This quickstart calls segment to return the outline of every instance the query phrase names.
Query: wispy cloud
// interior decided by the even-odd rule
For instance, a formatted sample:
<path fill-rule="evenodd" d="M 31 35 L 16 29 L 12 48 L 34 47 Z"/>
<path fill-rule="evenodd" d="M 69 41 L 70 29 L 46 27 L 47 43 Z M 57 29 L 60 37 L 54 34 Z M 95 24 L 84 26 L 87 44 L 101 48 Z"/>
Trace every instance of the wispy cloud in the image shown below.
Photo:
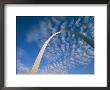
<path fill-rule="evenodd" d="M 22 62 L 23 59 L 21 58 L 24 56 L 25 52 L 22 48 L 18 48 L 17 51 L 17 61 L 16 59 L 17 63 L 17 67 L 16 65 L 17 70 L 17 74 L 29 74 L 30 72 L 30 68 L 28 67 L 24 64 Z"/>
<path fill-rule="evenodd" d="M 68 74 L 69 73 L 67 68 L 66 70 L 66 67 L 61 63 L 56 63 L 58 62 L 50 64 L 49 64 L 42 69 L 38 71 L 40 72 L 38 73 L 45 74 Z"/>
<path fill-rule="evenodd" d="M 34 26 L 33 29 L 32 27 L 28 33 L 27 32 L 26 39 L 28 43 L 32 43 L 35 42 L 40 48 L 43 44 L 48 38 L 48 37 L 52 34 L 48 32 L 50 32 L 52 28 L 51 27 L 51 22 L 50 24 L 48 20 L 48 22 L 46 21 L 41 21 L 39 25 L 39 27 Z"/>
<path fill-rule="evenodd" d="M 30 70 L 25 64 L 21 63 L 21 60 L 17 59 L 17 74 L 30 74 Z"/>
<path fill-rule="evenodd" d="M 62 33 L 61 36 L 57 36 L 54 38 L 52 40 L 49 44 L 45 52 L 44 57 L 46 58 L 48 65 L 47 65 L 42 69 L 39 70 L 39 73 L 51 73 L 49 74 L 58 73 L 69 73 L 68 70 L 68 69 L 72 68 L 78 64 L 85 65 L 89 64 L 93 59 L 94 61 L 94 49 L 91 47 L 86 43 L 82 40 L 74 35 L 72 35 L 69 33 Z M 91 20 L 91 17 L 81 17 L 83 18 L 79 17 L 76 21 L 74 18 L 70 21 L 66 20 L 66 18 L 62 17 L 53 17 L 52 16 L 51 21 L 47 19 L 43 21 L 40 22 L 39 27 L 35 27 L 31 30 L 30 31 L 27 35 L 27 42 L 32 43 L 30 42 L 34 42 L 41 48 L 45 41 L 54 33 L 60 30 L 61 29 L 68 29 L 69 27 L 69 30 L 78 30 L 83 34 L 93 39 L 94 37 L 94 32 L 93 17 Z M 22 68 L 23 66 L 26 68 L 24 68 L 27 73 L 28 69 L 28 68 L 20 62 L 19 66 Z"/>

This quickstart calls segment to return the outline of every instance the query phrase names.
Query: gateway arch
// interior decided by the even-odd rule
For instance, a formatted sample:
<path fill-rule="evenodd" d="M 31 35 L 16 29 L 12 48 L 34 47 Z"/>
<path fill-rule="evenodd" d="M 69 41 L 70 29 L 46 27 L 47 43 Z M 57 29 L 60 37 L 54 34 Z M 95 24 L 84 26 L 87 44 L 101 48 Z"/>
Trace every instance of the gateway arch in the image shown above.
<path fill-rule="evenodd" d="M 46 40 L 39 53 L 32 67 L 31 74 L 37 74 L 38 73 L 38 69 L 41 61 L 44 53 L 46 49 L 46 48 L 51 40 L 52 40 L 52 38 L 61 33 L 66 32 L 71 32 L 69 33 L 74 34 L 82 39 L 92 47 L 94 48 L 94 41 L 93 41 L 87 37 L 82 34 L 78 32 L 66 30 L 62 30 L 60 31 L 55 33 L 48 38 L 48 40 Z"/>

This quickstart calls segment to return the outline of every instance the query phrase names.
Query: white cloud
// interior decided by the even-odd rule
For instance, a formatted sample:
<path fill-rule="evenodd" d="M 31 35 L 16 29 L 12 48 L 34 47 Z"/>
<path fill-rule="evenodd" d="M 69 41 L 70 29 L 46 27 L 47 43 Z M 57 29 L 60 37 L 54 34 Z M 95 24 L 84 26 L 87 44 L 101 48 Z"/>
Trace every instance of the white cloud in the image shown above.
<path fill-rule="evenodd" d="M 35 42 L 36 42 L 41 38 L 39 37 L 40 33 L 38 29 L 38 28 L 35 27 L 31 29 L 30 32 L 27 33 L 26 38 L 26 39 L 28 43 Z"/>
<path fill-rule="evenodd" d="M 51 33 L 50 34 L 49 31 L 50 29 L 50 33 L 52 28 L 53 29 L 50 22 L 48 21 L 43 20 L 45 21 L 40 21 L 40 23 L 38 27 L 35 26 L 31 28 L 29 32 L 27 33 L 26 38 L 27 42 L 30 43 L 35 42 L 40 48 L 46 40 L 47 40 Z"/>
<path fill-rule="evenodd" d="M 17 70 L 17 74 L 29 74 L 30 72 L 29 66 L 28 68 L 25 64 L 22 63 L 22 58 L 25 54 L 25 52 L 22 48 L 18 48 L 17 51 L 17 61 L 16 59 L 17 63 L 17 67 L 16 65 Z"/>
<path fill-rule="evenodd" d="M 81 17 L 79 17 L 76 22 L 75 25 L 78 26 L 79 26 L 79 23 L 81 19 Z"/>
<path fill-rule="evenodd" d="M 17 74 L 30 74 L 30 70 L 25 64 L 21 63 L 21 60 L 19 59 L 17 59 Z"/>
<path fill-rule="evenodd" d="M 48 65 L 43 68 L 44 70 L 39 69 L 41 70 L 38 72 L 43 73 L 68 73 L 67 67 L 68 69 L 72 68 L 77 64 L 86 65 L 93 60 L 94 60 L 94 49 L 91 47 L 85 42 L 81 39 L 80 38 L 76 39 L 75 40 L 75 35 L 71 35 L 70 33 L 66 34 L 67 33 L 62 33 L 60 37 L 60 38 L 56 36 L 56 37 L 51 40 L 53 41 L 51 41 L 46 49 L 44 56 L 47 59 Z M 32 29 L 30 33 L 28 33 L 27 37 L 27 41 L 32 42 L 37 42 L 37 46 L 38 44 L 41 48 L 44 43 L 51 35 L 53 33 L 57 32 L 59 29 L 58 30 L 58 25 L 60 25 L 60 29 L 62 28 L 63 29 L 67 28 L 68 21 L 64 20 L 64 18 L 60 20 L 58 17 L 53 17 L 50 19 L 54 22 L 54 26 L 49 20 L 49 19 L 42 21 L 41 22 L 39 28 L 36 28 Z M 76 23 L 74 19 L 71 22 L 71 26 L 74 30 L 73 24 L 81 29 L 80 32 L 88 36 L 88 33 L 84 31 L 88 28 L 89 28 L 90 32 L 94 32 L 93 29 L 93 23 L 87 23 L 90 21 L 88 16 L 83 19 L 85 19 L 84 22 L 86 24 L 81 24 L 82 20 L 82 19 L 80 16 L 76 21 Z M 49 32 L 51 32 L 51 34 L 50 35 Z M 72 39 L 71 40 L 71 41 L 68 40 Z M 93 34 L 92 36 L 94 37 Z M 50 31 L 48 31 L 49 29 Z M 61 37 L 62 36 L 64 37 Z M 61 59 L 63 60 L 60 60 Z"/>
<path fill-rule="evenodd" d="M 49 64 L 43 68 L 43 69 L 38 72 L 41 74 L 68 74 L 68 70 L 66 68 L 62 63 L 56 63 L 58 62 L 50 64 Z"/>

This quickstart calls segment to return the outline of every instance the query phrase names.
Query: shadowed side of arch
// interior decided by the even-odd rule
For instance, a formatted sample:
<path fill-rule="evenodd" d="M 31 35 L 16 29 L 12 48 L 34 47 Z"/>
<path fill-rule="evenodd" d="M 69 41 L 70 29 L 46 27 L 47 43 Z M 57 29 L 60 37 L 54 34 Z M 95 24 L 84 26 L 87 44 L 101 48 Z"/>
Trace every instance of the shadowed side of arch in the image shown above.
<path fill-rule="evenodd" d="M 51 36 L 50 36 L 46 42 L 45 42 L 40 51 L 33 65 L 31 72 L 33 74 L 37 74 L 38 73 L 38 69 L 43 55 L 47 46 L 53 37 L 57 35 L 58 34 L 62 33 L 63 32 L 69 32 L 73 34 L 74 34 L 82 39 L 92 47 L 94 48 L 94 41 L 91 40 L 85 36 L 78 32 L 66 30 L 62 30 L 60 31 L 55 33 Z"/>

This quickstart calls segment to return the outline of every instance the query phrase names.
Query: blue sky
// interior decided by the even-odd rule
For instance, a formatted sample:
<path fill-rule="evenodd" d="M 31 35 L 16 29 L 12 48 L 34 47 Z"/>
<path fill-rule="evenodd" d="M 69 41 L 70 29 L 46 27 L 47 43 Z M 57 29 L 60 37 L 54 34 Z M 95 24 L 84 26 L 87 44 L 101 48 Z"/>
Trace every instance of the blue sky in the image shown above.
<path fill-rule="evenodd" d="M 86 36 L 92 40 L 94 40 L 94 17 L 92 16 L 47 16 L 17 16 L 16 19 L 16 55 L 17 67 L 16 65 L 17 74 L 26 74 L 30 73 L 33 64 L 41 48 L 44 43 L 53 33 L 57 32 L 62 29 L 66 29 L 68 30 L 75 31 L 75 30 L 81 33 Z M 59 35 L 58 35 L 52 39 L 52 40 L 47 47 L 40 64 L 39 71 L 38 73 L 41 74 L 93 74 L 94 72 L 94 49 L 80 38 L 76 36 L 69 33 L 63 33 Z"/>

